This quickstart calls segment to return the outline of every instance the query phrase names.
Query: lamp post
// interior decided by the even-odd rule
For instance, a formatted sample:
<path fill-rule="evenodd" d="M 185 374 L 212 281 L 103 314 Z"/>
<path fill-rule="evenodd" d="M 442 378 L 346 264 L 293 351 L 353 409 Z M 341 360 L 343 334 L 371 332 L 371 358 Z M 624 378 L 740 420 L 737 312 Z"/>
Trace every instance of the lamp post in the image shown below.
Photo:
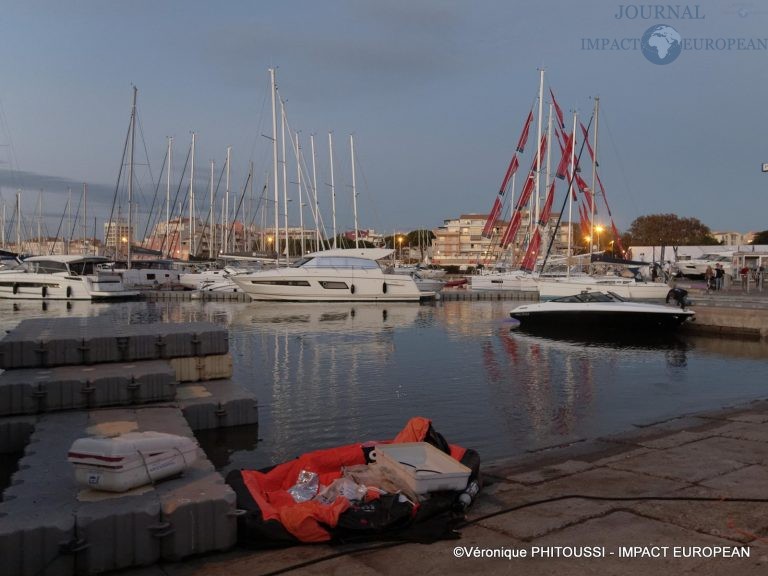
<path fill-rule="evenodd" d="M 600 249 L 600 235 L 605 229 L 602 225 L 598 225 L 594 227 L 597 234 L 597 250 L 599 253 Z"/>
<path fill-rule="evenodd" d="M 399 257 L 402 262 L 403 256 L 402 249 L 403 237 L 398 235 L 397 240 L 399 248 L 399 252 L 400 256 Z"/>

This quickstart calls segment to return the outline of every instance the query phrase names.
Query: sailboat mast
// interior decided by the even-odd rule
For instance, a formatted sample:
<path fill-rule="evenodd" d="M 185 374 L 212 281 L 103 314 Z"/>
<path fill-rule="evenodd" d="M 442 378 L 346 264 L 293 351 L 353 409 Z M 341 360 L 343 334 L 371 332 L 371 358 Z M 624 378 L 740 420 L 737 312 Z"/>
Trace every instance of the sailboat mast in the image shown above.
<path fill-rule="evenodd" d="M 229 205 L 230 183 L 230 177 L 231 173 L 230 168 L 231 164 L 231 146 L 227 146 L 226 169 L 226 178 L 224 215 L 224 250 L 227 254 L 231 249 L 230 245 L 229 222 L 230 210 Z"/>
<path fill-rule="evenodd" d="M 336 216 L 335 189 L 334 176 L 333 153 L 332 133 L 328 132 L 329 140 L 330 164 L 330 178 L 332 209 L 332 218 L 333 240 L 333 249 L 337 249 L 337 239 Z"/>
<path fill-rule="evenodd" d="M 83 205 L 84 209 L 83 222 L 83 241 L 82 252 L 85 256 L 86 252 L 86 244 L 85 244 L 87 237 L 87 184 L 83 183 Z"/>
<path fill-rule="evenodd" d="M 571 138 L 573 139 L 573 144 L 571 147 L 571 158 L 570 163 L 571 171 L 569 179 L 568 197 L 569 215 L 568 219 L 569 223 L 567 259 L 568 264 L 567 269 L 567 276 L 570 277 L 570 261 L 572 253 L 573 237 L 573 223 L 572 216 L 573 194 L 573 184 L 575 177 L 575 154 L 576 142 L 575 138 L 577 122 L 577 112 L 574 110 L 573 117 L 573 130 Z"/>
<path fill-rule="evenodd" d="M 274 238 L 276 255 L 279 255 L 279 194 L 278 171 L 278 157 L 277 134 L 276 111 L 276 92 L 277 88 L 275 80 L 275 69 L 270 68 L 271 87 L 272 101 L 272 137 L 273 159 L 274 204 Z M 279 262 L 279 256 L 276 256 L 276 262 Z"/>
<path fill-rule="evenodd" d="M 17 252 L 22 253 L 21 244 L 20 228 L 21 216 L 21 203 L 20 201 L 21 191 L 19 190 L 16 195 L 16 247 Z"/>
<path fill-rule="evenodd" d="M 353 204 L 355 235 L 355 248 L 359 248 L 358 216 L 357 215 L 357 194 L 356 190 L 355 167 L 354 138 L 350 133 L 350 148 L 351 154 L 352 176 L 352 188 Z"/>
<path fill-rule="evenodd" d="M 597 181 L 596 183 L 597 175 L 596 169 L 597 167 L 597 156 L 598 152 L 597 147 L 598 125 L 599 119 L 599 96 L 595 96 L 594 115 L 594 120 L 593 151 L 592 174 L 592 193 L 591 212 L 590 219 L 591 223 L 590 236 L 594 235 L 596 199 L 597 199 L 596 189 Z"/>
<path fill-rule="evenodd" d="M 194 246 L 195 232 L 194 220 L 195 212 L 194 179 L 194 170 L 195 150 L 196 136 L 195 132 L 192 132 L 191 155 L 189 190 L 189 201 L 190 205 L 189 214 L 189 245 L 188 260 L 191 260 L 195 252 Z"/>
<path fill-rule="evenodd" d="M 211 166 L 209 190 L 209 215 L 208 219 L 209 233 L 209 251 L 208 258 L 213 260 L 215 252 L 215 229 L 214 206 L 214 184 L 215 164 L 215 160 L 211 159 Z"/>
<path fill-rule="evenodd" d="M 42 200 L 43 190 L 41 189 L 38 196 L 37 233 L 37 244 L 38 254 L 44 254 L 42 247 L 42 231 L 41 227 L 42 217 Z"/>
<path fill-rule="evenodd" d="M 302 198 L 302 184 L 301 173 L 300 148 L 299 135 L 297 131 L 296 136 L 296 143 L 295 148 L 297 167 L 297 186 L 299 205 L 300 224 L 301 242 L 301 255 L 303 256 L 306 252 L 304 229 L 303 209 L 304 205 Z"/>
<path fill-rule="evenodd" d="M 315 227 L 315 235 L 316 239 L 315 250 L 320 251 L 320 224 L 317 191 L 316 155 L 315 153 L 314 134 L 311 134 L 310 138 L 312 159 L 312 174 L 313 182 L 312 180 L 313 196 L 314 209 Z"/>
<path fill-rule="evenodd" d="M 288 228 L 288 203 L 287 180 L 286 132 L 286 115 L 284 102 L 281 98 L 280 102 L 281 108 L 281 153 L 283 184 L 283 201 L 284 233 L 286 266 L 288 265 L 290 256 Z"/>
<path fill-rule="evenodd" d="M 536 143 L 536 163 L 535 186 L 535 218 L 531 220 L 531 234 L 533 233 L 534 227 L 538 221 L 540 213 L 540 186 L 541 160 L 541 148 L 540 144 L 542 135 L 543 105 L 544 73 L 544 69 L 539 69 L 540 76 L 538 102 L 537 136 Z"/>
<path fill-rule="evenodd" d="M 132 223 L 133 225 L 132 214 L 133 180 L 134 164 L 135 129 L 136 111 L 137 88 L 133 85 L 133 95 L 132 102 L 130 128 L 131 134 L 129 154 L 128 187 L 128 209 L 127 232 L 127 268 L 131 269 Z"/>
<path fill-rule="evenodd" d="M 169 243 L 170 210 L 170 198 L 172 163 L 172 146 L 173 138 L 168 136 L 168 145 L 167 156 L 168 154 L 166 185 L 166 199 L 165 222 L 165 241 L 164 243 L 166 254 L 170 255 L 172 252 Z"/>
<path fill-rule="evenodd" d="M 71 215 L 71 207 L 72 193 L 71 188 L 68 188 L 67 213 L 67 225 L 68 235 L 66 245 L 66 254 L 69 254 L 70 246 L 72 238 Z"/>

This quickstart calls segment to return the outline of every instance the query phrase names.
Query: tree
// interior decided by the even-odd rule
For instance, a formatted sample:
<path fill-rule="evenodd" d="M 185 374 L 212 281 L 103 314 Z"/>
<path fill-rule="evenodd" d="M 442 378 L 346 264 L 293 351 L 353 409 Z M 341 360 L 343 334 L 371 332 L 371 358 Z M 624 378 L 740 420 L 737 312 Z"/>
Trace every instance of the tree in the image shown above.
<path fill-rule="evenodd" d="M 674 214 L 653 214 L 639 217 L 633 221 L 627 233 L 623 238 L 627 240 L 627 245 L 663 245 L 668 246 L 691 245 L 715 245 L 719 242 L 713 237 L 710 229 L 696 218 L 681 218 Z"/>
<path fill-rule="evenodd" d="M 763 230 L 765 231 L 758 232 L 754 237 L 750 243 L 756 245 L 761 245 L 768 244 L 768 230 Z"/>

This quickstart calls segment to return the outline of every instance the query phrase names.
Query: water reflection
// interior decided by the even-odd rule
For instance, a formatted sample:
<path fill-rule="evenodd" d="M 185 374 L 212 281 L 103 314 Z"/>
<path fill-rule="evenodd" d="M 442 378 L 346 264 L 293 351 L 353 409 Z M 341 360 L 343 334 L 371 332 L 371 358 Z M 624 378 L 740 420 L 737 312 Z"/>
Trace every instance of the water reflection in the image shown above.
<path fill-rule="evenodd" d="M 39 302 L 20 303 L 0 302 L 0 326 L 8 329 L 24 318 L 81 315 L 106 315 L 118 323 L 210 321 L 228 327 L 235 381 L 254 392 L 259 402 L 259 428 L 214 432 L 204 437 L 218 466 L 259 468 L 294 457 L 305 451 L 356 441 L 391 438 L 411 416 L 427 416 L 450 441 L 478 449 L 484 459 L 508 456 L 531 449 L 623 431 L 636 425 L 765 396 L 763 382 L 768 349 L 767 343 L 681 335 L 662 341 L 599 341 L 568 337 L 555 339 L 513 329 L 506 302 L 440 302 L 432 304 L 343 304 L 191 302 L 129 302 L 117 304 L 51 303 L 44 311 Z"/>

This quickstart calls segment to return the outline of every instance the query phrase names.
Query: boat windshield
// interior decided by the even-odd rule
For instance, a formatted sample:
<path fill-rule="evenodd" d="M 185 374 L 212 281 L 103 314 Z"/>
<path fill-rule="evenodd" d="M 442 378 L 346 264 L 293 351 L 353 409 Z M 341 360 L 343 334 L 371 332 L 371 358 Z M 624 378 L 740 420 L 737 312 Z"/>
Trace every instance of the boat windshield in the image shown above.
<path fill-rule="evenodd" d="M 376 269 L 380 267 L 375 261 L 364 258 L 344 256 L 317 256 L 313 257 L 306 257 L 299 260 L 292 267 L 311 268 L 334 268 L 357 269 Z"/>
<path fill-rule="evenodd" d="M 579 294 L 553 299 L 552 302 L 571 303 L 588 303 L 625 301 L 625 299 L 618 295 L 612 292 L 588 292 L 584 291 Z"/>
<path fill-rule="evenodd" d="M 75 275 L 92 275 L 97 274 L 96 265 L 101 263 L 100 261 L 85 260 L 81 261 L 74 261 L 69 264 L 70 272 Z"/>

